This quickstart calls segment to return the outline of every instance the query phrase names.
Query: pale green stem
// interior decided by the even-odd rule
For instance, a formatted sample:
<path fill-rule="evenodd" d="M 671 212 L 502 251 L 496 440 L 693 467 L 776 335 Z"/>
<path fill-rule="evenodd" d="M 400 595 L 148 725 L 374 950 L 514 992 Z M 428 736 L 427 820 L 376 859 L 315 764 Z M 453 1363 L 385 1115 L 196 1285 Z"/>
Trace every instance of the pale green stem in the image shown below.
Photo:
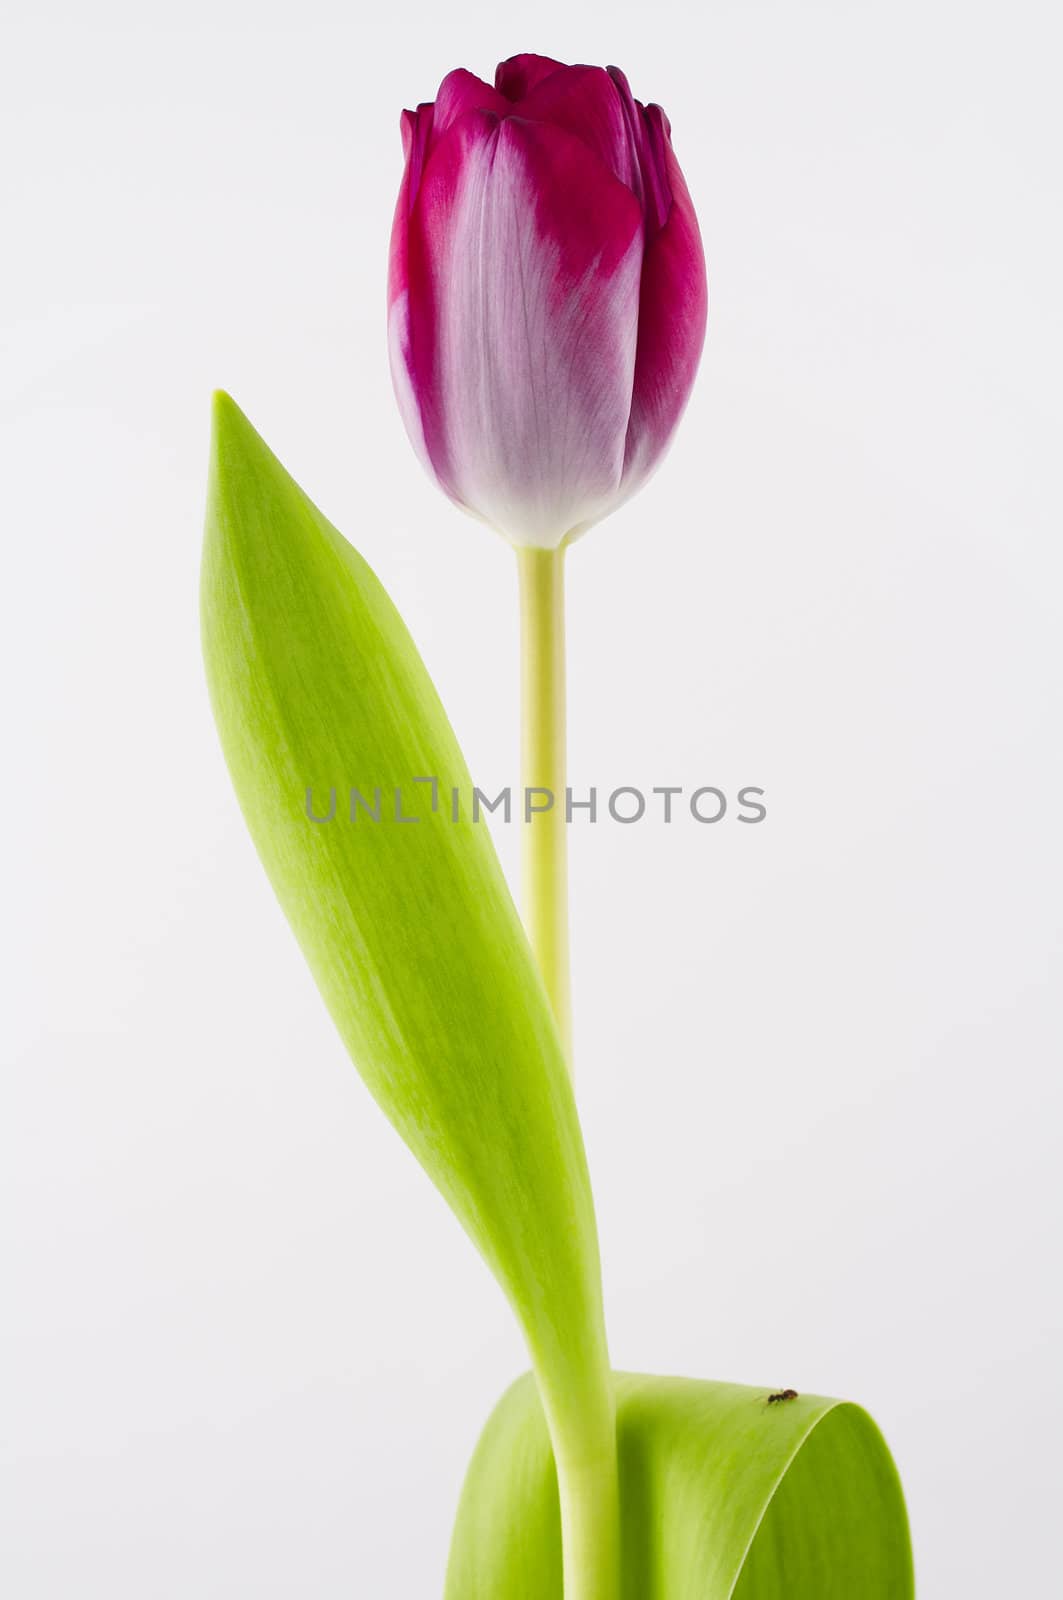
<path fill-rule="evenodd" d="M 564 550 L 517 549 L 521 611 L 522 843 L 524 921 L 554 1014 L 570 1073 L 573 1069 L 568 906 Z M 601 1353 L 578 1393 L 567 1395 L 562 1409 L 546 1405 L 558 1476 L 562 1539 L 564 1600 L 620 1600 L 619 1500 L 614 1408 L 603 1329 Z M 533 791 L 548 791 L 553 804 L 546 808 L 546 796 Z"/>
<path fill-rule="evenodd" d="M 554 1013 L 570 1072 L 572 1067 L 572 1032 L 569 952 L 565 724 L 564 549 L 521 548 L 517 550 L 520 591 L 521 626 L 523 899 L 525 924 Z M 546 796 L 535 790 L 549 791 L 553 798 L 551 809 L 537 809 L 546 805 Z"/>
<path fill-rule="evenodd" d="M 620 1600 L 620 1518 L 614 1416 L 607 1445 L 600 1456 L 574 1468 L 564 1462 L 555 1445 L 560 1501 L 564 1600 Z"/>

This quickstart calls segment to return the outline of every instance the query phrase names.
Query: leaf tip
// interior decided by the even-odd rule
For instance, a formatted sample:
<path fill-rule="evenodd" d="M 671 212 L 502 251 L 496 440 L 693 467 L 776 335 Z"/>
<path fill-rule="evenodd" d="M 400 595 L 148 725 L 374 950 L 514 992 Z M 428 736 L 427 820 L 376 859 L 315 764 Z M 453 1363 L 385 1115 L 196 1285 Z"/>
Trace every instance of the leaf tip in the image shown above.
<path fill-rule="evenodd" d="M 255 495 L 252 488 L 280 466 L 246 415 L 227 391 L 219 389 L 213 392 L 211 400 L 211 433 L 209 451 L 206 531 L 209 543 L 212 531 L 222 535 L 226 543 L 242 541 Z"/>
<path fill-rule="evenodd" d="M 230 447 L 254 432 L 249 420 L 227 391 L 217 388 L 211 395 L 211 446 L 212 464 L 216 463 L 219 456 L 227 454 Z"/>

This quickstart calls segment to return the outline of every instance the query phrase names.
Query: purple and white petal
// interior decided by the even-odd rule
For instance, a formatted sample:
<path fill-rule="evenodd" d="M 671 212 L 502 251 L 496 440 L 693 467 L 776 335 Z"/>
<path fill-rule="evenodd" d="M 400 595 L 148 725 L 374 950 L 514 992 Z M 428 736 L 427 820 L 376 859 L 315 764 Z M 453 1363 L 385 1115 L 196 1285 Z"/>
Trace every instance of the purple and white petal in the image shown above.
<path fill-rule="evenodd" d="M 446 133 L 429 157 L 409 226 L 410 373 L 429 459 L 450 495 L 518 543 L 554 547 L 574 528 L 605 514 L 621 482 L 633 386 L 642 244 L 642 216 L 635 198 L 578 139 L 555 127 L 476 112 L 466 115 Z"/>

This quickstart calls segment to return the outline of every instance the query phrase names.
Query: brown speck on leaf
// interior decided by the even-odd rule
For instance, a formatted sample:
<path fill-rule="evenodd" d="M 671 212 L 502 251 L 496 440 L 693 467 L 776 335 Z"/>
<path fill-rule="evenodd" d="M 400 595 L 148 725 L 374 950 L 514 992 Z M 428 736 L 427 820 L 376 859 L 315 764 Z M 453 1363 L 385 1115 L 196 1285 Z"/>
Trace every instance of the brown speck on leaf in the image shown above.
<path fill-rule="evenodd" d="M 798 1398 L 798 1392 L 792 1388 L 788 1388 L 769 1395 L 767 1401 L 769 1405 L 790 1401 Z"/>

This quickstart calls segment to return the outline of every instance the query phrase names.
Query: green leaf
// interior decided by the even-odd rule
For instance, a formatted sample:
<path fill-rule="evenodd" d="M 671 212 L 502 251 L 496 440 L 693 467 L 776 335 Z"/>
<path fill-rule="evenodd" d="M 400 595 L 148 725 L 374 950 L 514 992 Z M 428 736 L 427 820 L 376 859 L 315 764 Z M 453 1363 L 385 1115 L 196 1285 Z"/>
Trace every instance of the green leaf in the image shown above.
<path fill-rule="evenodd" d="M 368 566 L 301 491 L 228 396 L 216 398 L 202 585 L 203 644 L 211 699 L 225 755 L 252 838 L 341 1036 L 375 1098 L 444 1195 L 502 1285 L 522 1326 L 543 1395 L 571 1516 L 572 1561 L 603 1568 L 603 1584 L 585 1593 L 609 1593 L 610 1541 L 615 1542 L 615 1446 L 596 1228 L 584 1149 L 563 1053 L 542 986 L 484 822 L 451 821 L 450 791 L 457 786 L 467 809 L 472 784 L 434 686 L 400 617 Z M 352 788 L 371 803 L 380 790 L 381 820 L 348 810 Z M 307 814 L 308 787 L 318 816 L 329 814 L 329 790 L 336 789 L 336 817 L 316 824 Z M 414 779 L 436 778 L 440 803 L 433 813 L 430 787 Z M 395 788 L 404 814 L 420 821 L 396 821 Z"/>
<path fill-rule="evenodd" d="M 616 1374 L 622 1537 L 623 1600 L 909 1600 L 914 1591 L 907 1519 L 897 1471 L 874 1421 L 856 1405 L 805 1395 L 770 1403 L 768 1390 L 704 1381 Z M 563 1600 L 557 1487 L 547 1431 L 534 1385 L 524 1377 L 504 1395 L 481 1436 L 463 1490 L 448 1569 L 446 1600 Z"/>

